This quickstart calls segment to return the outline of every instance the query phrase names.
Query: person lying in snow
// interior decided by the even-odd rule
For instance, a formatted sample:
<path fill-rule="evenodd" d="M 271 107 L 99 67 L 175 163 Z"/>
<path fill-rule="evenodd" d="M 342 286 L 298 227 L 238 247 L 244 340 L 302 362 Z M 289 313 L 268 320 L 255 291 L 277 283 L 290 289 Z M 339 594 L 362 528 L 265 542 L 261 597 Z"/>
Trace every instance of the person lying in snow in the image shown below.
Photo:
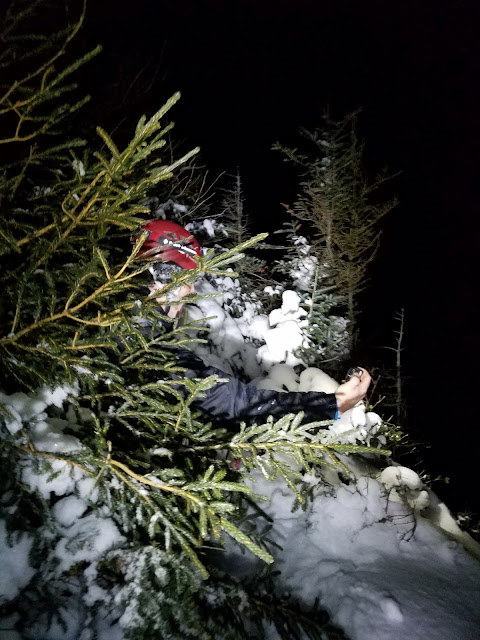
<path fill-rule="evenodd" d="M 204 378 L 215 375 L 228 381 L 220 382 L 205 392 L 205 397 L 196 400 L 195 404 L 203 412 L 216 419 L 252 421 L 252 419 L 265 418 L 270 415 L 277 417 L 290 413 L 304 412 L 306 421 L 335 419 L 344 412 L 353 407 L 364 398 L 371 380 L 369 373 L 363 368 L 357 368 L 349 380 L 340 385 L 335 393 L 307 392 L 291 392 L 285 393 L 249 386 L 233 376 L 206 364 L 192 352 L 185 349 L 178 349 L 178 363 L 187 370 L 185 375 L 190 378 Z M 158 257 L 158 261 L 153 263 L 152 268 L 154 283 L 150 289 L 152 294 L 155 290 L 159 292 L 171 281 L 175 274 L 185 269 L 190 270 L 196 267 L 195 257 L 201 254 L 200 246 L 196 239 L 184 228 L 173 222 L 161 220 L 147 222 L 142 229 L 148 233 L 140 254 L 147 253 L 149 258 Z M 158 295 L 157 300 L 167 318 L 173 320 L 182 313 L 183 304 L 170 304 L 166 296 Z M 169 298 L 176 301 L 195 293 L 194 285 L 180 287 Z"/>

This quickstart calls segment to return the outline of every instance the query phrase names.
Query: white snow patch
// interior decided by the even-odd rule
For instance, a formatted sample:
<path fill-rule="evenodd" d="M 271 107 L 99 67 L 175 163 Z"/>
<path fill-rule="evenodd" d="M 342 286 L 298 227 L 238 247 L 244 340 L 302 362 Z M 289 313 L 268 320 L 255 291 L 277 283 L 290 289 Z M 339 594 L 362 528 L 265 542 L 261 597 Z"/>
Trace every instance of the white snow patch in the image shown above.
<path fill-rule="evenodd" d="M 98 499 L 99 494 L 98 489 L 95 484 L 95 479 L 90 476 L 80 479 L 76 484 L 76 488 L 80 497 L 84 500 L 90 503 L 96 503 Z"/>
<path fill-rule="evenodd" d="M 120 546 L 125 542 L 125 538 L 120 534 L 116 525 L 111 519 L 99 518 L 94 513 L 79 520 L 65 531 L 65 536 L 57 544 L 55 552 L 60 561 L 58 572 L 64 571 L 80 561 L 92 561 L 97 559 L 107 550 Z"/>
<path fill-rule="evenodd" d="M 87 508 L 85 501 L 72 495 L 59 500 L 52 509 L 54 516 L 61 525 L 68 528 L 70 526 L 83 515 Z"/>
<path fill-rule="evenodd" d="M 276 568 L 281 571 L 280 584 L 307 605 L 313 605 L 316 598 L 331 613 L 333 621 L 341 626 L 351 640 L 404 640 L 424 640 L 429 637 L 436 640 L 471 639 L 478 637 L 480 617 L 480 564 L 469 555 L 462 546 L 454 543 L 427 519 L 400 504 L 387 501 L 383 484 L 374 478 L 362 476 L 360 470 L 352 466 L 357 476 L 356 485 L 339 485 L 326 491 L 319 485 L 315 500 L 303 511 L 290 512 L 293 502 L 290 492 L 282 480 L 271 483 L 258 473 L 254 473 L 253 489 L 271 499 L 264 507 L 275 523 L 270 535 L 284 550 L 276 552 Z M 351 468 L 354 460 L 345 460 Z"/>
<path fill-rule="evenodd" d="M 51 472 L 42 473 L 40 474 L 30 465 L 26 466 L 22 472 L 22 481 L 29 485 L 32 491 L 38 490 L 45 500 L 49 499 L 51 491 L 58 496 L 66 495 L 73 492 L 76 482 L 84 477 L 85 472 L 73 465 L 61 460 L 50 460 Z"/>
<path fill-rule="evenodd" d="M 29 565 L 29 555 L 32 547 L 33 539 L 26 533 L 21 534 L 18 540 L 16 540 L 16 533 L 11 544 L 7 541 L 7 533 L 4 519 L 0 521 L 0 561 L 1 565 L 0 576 L 0 606 L 16 597 L 21 590 L 26 586 L 35 573 L 35 570 Z"/>

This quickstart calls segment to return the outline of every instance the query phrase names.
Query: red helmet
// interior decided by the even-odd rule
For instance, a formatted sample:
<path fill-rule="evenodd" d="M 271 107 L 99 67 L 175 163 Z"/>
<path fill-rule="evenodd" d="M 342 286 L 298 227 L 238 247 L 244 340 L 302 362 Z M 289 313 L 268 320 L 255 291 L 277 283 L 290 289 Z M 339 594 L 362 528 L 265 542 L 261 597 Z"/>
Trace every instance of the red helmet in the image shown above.
<path fill-rule="evenodd" d="M 148 235 L 139 254 L 150 251 L 152 257 L 158 256 L 162 262 L 171 262 L 175 263 L 184 269 L 193 269 L 197 266 L 194 256 L 200 256 L 201 252 L 199 243 L 188 231 L 178 224 L 169 221 L 161 220 L 154 220 L 146 223 L 141 230 L 147 231 Z"/>

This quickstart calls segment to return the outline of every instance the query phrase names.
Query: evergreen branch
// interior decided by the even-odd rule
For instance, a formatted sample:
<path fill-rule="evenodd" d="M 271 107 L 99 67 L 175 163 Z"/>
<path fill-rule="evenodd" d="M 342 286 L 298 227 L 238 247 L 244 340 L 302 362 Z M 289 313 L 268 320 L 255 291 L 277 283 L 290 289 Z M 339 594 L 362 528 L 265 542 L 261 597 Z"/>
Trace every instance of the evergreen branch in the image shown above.
<path fill-rule="evenodd" d="M 190 404 L 194 401 L 196 397 L 202 394 L 206 390 L 212 387 L 219 382 L 225 382 L 228 380 L 220 378 L 216 375 L 203 379 L 197 381 L 197 385 L 193 388 L 191 388 L 191 382 L 187 379 L 185 383 L 190 392 L 190 394 L 187 400 L 183 405 L 181 411 L 179 412 L 175 428 L 178 430 L 183 419 L 186 413 L 189 409 Z"/>
<path fill-rule="evenodd" d="M 145 485 L 153 487 L 161 491 L 175 494 L 198 507 L 203 507 L 205 503 L 202 499 L 187 491 L 181 488 L 163 483 L 156 482 L 145 476 L 141 476 L 137 474 L 124 464 L 113 459 L 111 459 L 109 464 L 122 470 L 127 475 L 134 479 L 138 482 Z"/>
<path fill-rule="evenodd" d="M 55 323 L 62 319 L 69 319 L 79 323 L 94 326 L 111 326 L 121 321 L 120 317 L 116 318 L 111 316 L 119 315 L 121 309 L 117 308 L 108 314 L 104 314 L 103 319 L 99 312 L 97 320 L 87 320 L 74 315 L 86 307 L 85 306 L 108 293 L 113 291 L 116 284 L 130 280 L 137 276 L 139 272 L 143 271 L 148 267 L 143 267 L 139 270 L 122 277 L 124 270 L 133 260 L 135 253 L 134 251 L 126 261 L 124 265 L 110 281 L 105 282 L 73 307 L 69 306 L 77 290 L 77 288 L 67 300 L 62 311 L 40 319 L 16 333 L 0 338 L 0 345 L 17 343 L 20 338 L 35 330 L 48 324 Z M 127 305 L 133 305 L 133 302 Z"/>
<path fill-rule="evenodd" d="M 122 463 L 111 458 L 111 443 L 108 443 L 108 455 L 96 476 L 93 471 L 71 459 L 46 452 L 37 451 L 29 441 L 29 447 L 18 446 L 19 449 L 26 453 L 59 461 L 75 466 L 90 475 L 95 477 L 96 484 L 108 468 L 124 483 L 147 503 L 149 507 L 153 508 L 153 503 L 150 497 L 139 491 L 136 485 L 128 478 L 131 478 L 142 485 L 150 486 L 161 491 L 173 493 L 202 509 L 205 505 L 204 501 L 193 494 L 176 487 L 153 481 L 147 477 L 138 475 Z M 274 560 L 261 549 L 246 536 L 223 518 L 219 518 L 223 527 L 230 535 L 241 542 L 267 562 Z M 171 532 L 200 571 L 204 578 L 208 578 L 208 573 L 196 554 L 176 526 L 170 525 Z M 225 503 L 212 502 L 208 510 L 211 516 L 215 517 L 215 508 L 225 512 Z M 251 492 L 248 488 L 237 484 L 236 488 L 246 492 Z M 234 483 L 226 483 L 230 490 L 234 487 Z"/>
<path fill-rule="evenodd" d="M 64 117 L 67 111 L 71 113 L 77 110 L 91 98 L 86 96 L 73 105 L 65 104 L 60 106 L 52 113 L 48 119 L 26 115 L 30 109 L 38 106 L 43 102 L 58 98 L 62 94 L 76 88 L 75 84 L 59 88 L 55 91 L 50 90 L 54 87 L 53 83 L 45 85 L 45 81 L 49 73 L 54 70 L 51 66 L 44 74 L 39 92 L 33 92 L 31 96 L 23 100 L 18 100 L 13 104 L 8 104 L 8 108 L 0 109 L 0 116 L 12 111 L 17 115 L 18 119 L 14 135 L 6 138 L 0 138 L 0 144 L 4 144 L 16 142 L 25 142 L 36 138 L 50 130 Z M 67 73 L 71 73 L 100 52 L 102 47 L 98 46 L 96 48 L 74 63 L 56 78 L 53 82 L 62 76 Z M 20 135 L 22 125 L 27 122 L 42 122 L 41 126 L 35 128 L 31 133 Z M 19 110 L 24 108 L 27 112 L 23 112 Z"/>
<path fill-rule="evenodd" d="M 181 488 L 154 481 L 147 477 L 138 475 L 121 462 L 110 459 L 109 464 L 119 468 L 127 475 L 141 484 L 151 486 L 159 490 L 173 493 L 187 500 L 187 504 L 196 506 L 199 511 L 199 525 L 201 537 L 207 537 L 206 521 L 207 517 L 215 534 L 216 528 L 216 523 L 233 538 L 239 542 L 264 561 L 268 563 L 273 563 L 273 557 L 254 542 L 245 534 L 225 518 L 217 516 L 217 512 L 230 512 L 236 508 L 225 502 L 212 501 L 206 504 L 203 500 L 186 490 L 186 488 L 193 490 L 196 486 L 192 483 Z M 245 486 L 234 483 L 217 482 L 206 483 L 207 486 L 197 485 L 197 490 L 215 489 L 240 491 L 251 495 L 251 489 Z M 170 526 L 171 531 L 199 569 L 203 566 L 199 560 L 197 555 L 186 541 L 184 537 L 175 526 Z M 208 575 L 205 569 L 201 574 Z"/>
<path fill-rule="evenodd" d="M 101 127 L 97 127 L 96 131 L 97 131 L 98 135 L 102 138 L 110 151 L 114 157 L 115 160 L 120 160 L 120 153 L 117 147 L 111 138 Z"/>
<path fill-rule="evenodd" d="M 86 9 L 86 0 L 84 0 L 81 16 L 77 22 L 69 32 L 62 46 L 58 48 L 54 54 L 44 63 L 38 67 L 35 71 L 28 74 L 22 79 L 13 83 L 7 91 L 0 99 L 0 104 L 1 104 L 7 101 L 12 93 L 38 76 L 47 72 L 53 65 L 55 61 L 64 55 L 66 46 L 74 39 L 84 22 Z M 0 109 L 0 116 L 3 112 Z M 18 16 L 19 20 L 22 16 Z"/>
<path fill-rule="evenodd" d="M 57 228 L 58 223 L 54 222 L 47 225 L 36 231 L 30 235 L 23 238 L 17 241 L 17 246 L 20 247 L 27 243 L 37 239 L 42 236 L 49 231 Z M 88 186 L 85 190 L 83 196 L 78 200 L 77 207 L 85 197 L 87 194 L 103 176 L 103 174 L 101 171 Z M 60 224 L 66 222 L 72 218 L 68 213 L 60 220 Z M 62 210 L 65 211 L 63 203 L 62 204 Z"/>
<path fill-rule="evenodd" d="M 273 556 L 260 547 L 255 543 L 245 534 L 231 523 L 223 518 L 220 518 L 220 522 L 222 529 L 226 531 L 232 538 L 247 548 L 261 559 L 268 564 L 275 562 Z"/>
<path fill-rule="evenodd" d="M 346 473 L 350 473 L 349 468 L 334 454 L 365 453 L 374 453 L 380 455 L 387 456 L 392 453 L 388 450 L 375 448 L 362 445 L 348 445 L 311 441 L 312 435 L 308 430 L 315 427 L 316 423 L 301 425 L 302 414 L 295 415 L 289 414 L 280 419 L 275 423 L 271 422 L 261 425 L 255 425 L 247 428 L 243 426 L 239 432 L 229 440 L 221 443 L 202 445 L 194 445 L 185 450 L 192 451 L 213 451 L 228 450 L 232 451 L 235 457 L 240 457 L 248 468 L 258 464 L 267 479 L 274 479 L 276 472 L 280 473 L 292 490 L 296 492 L 292 479 L 299 479 L 294 470 L 274 456 L 279 453 L 291 455 L 304 469 L 307 462 L 325 464 L 321 456 L 328 456 L 335 466 L 341 466 Z M 268 454 L 266 461 L 260 457 L 260 451 Z M 267 470 L 269 465 L 272 470 L 273 474 Z M 248 453 L 252 457 L 245 457 Z M 319 434 L 313 437 L 319 438 Z"/>
<path fill-rule="evenodd" d="M 183 536 L 174 527 L 170 529 L 175 538 L 176 537 L 179 543 L 186 553 L 191 560 L 200 572 L 203 579 L 207 579 L 209 577 L 209 573 L 192 548 L 187 542 Z"/>
<path fill-rule="evenodd" d="M 197 147 L 187 153 L 179 159 L 167 167 L 163 167 L 155 170 L 151 172 L 149 181 L 151 184 L 155 184 L 160 181 L 171 177 L 174 170 L 179 166 L 189 160 L 192 156 L 198 154 L 201 148 Z"/>
<path fill-rule="evenodd" d="M 198 262 L 203 268 L 200 270 L 210 273 L 215 274 L 216 272 L 212 270 L 212 267 L 222 267 L 242 259 L 244 257 L 242 252 L 246 249 L 264 240 L 268 235 L 268 233 L 262 233 L 253 237 L 230 250 L 214 257 L 214 250 L 212 249 L 202 258 L 200 258 Z M 206 268 L 208 265 L 209 269 Z"/>
<path fill-rule="evenodd" d="M 26 453 L 34 455 L 38 457 L 43 457 L 61 461 L 76 467 L 88 474 L 93 476 L 94 472 L 86 467 L 75 461 L 71 459 L 56 455 L 51 453 L 40 451 L 34 448 L 32 443 L 29 440 L 29 448 L 20 445 L 16 445 L 18 449 L 19 449 Z"/>
<path fill-rule="evenodd" d="M 228 449 L 232 451 L 241 452 L 242 450 L 254 453 L 259 449 L 267 451 L 272 450 L 281 450 L 288 453 L 290 448 L 294 450 L 309 451 L 320 451 L 330 455 L 332 450 L 341 453 L 373 453 L 387 456 L 391 454 L 390 450 L 379 449 L 366 446 L 357 445 L 325 444 L 305 442 L 281 442 L 277 439 L 270 442 L 261 442 L 255 441 L 251 443 L 245 442 L 236 443 L 230 442 L 226 442 L 214 445 L 209 445 L 197 446 L 187 449 L 196 451 L 205 450 L 219 450 Z"/>

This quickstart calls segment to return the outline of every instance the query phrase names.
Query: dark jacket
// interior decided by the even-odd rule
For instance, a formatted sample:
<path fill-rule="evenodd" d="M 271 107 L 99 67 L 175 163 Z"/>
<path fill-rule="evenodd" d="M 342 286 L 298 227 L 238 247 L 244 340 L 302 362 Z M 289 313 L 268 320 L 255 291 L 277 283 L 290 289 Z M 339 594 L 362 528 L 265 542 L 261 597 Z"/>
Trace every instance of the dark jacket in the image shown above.
<path fill-rule="evenodd" d="M 271 415 L 277 418 L 289 413 L 297 413 L 302 410 L 305 414 L 305 421 L 333 420 L 336 415 L 337 406 L 335 395 L 316 392 L 291 392 L 283 393 L 271 390 L 266 390 L 247 385 L 233 376 L 214 367 L 205 365 L 201 359 L 188 350 L 180 349 L 178 355 L 178 363 L 187 369 L 187 378 L 204 378 L 215 375 L 228 380 L 225 382 L 220 382 L 204 392 L 206 397 L 195 400 L 195 405 L 203 412 L 216 419 L 237 420 L 244 420 L 250 423 L 253 419 L 262 420 Z"/>

